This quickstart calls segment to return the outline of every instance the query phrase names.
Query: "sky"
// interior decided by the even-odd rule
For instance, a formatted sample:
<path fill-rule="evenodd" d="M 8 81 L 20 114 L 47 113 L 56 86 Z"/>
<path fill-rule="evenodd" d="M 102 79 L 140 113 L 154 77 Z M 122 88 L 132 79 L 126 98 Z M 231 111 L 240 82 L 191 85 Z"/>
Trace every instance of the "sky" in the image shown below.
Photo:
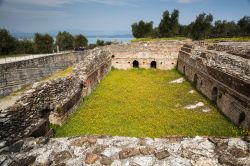
<path fill-rule="evenodd" d="M 131 24 L 140 20 L 149 21 L 154 21 L 154 26 L 158 26 L 162 16 L 163 11 L 167 10 L 171 12 L 175 9 L 180 10 L 180 16 L 179 20 L 181 24 L 188 24 L 195 19 L 197 15 L 203 12 L 213 14 L 215 20 L 221 20 L 236 21 L 246 15 L 250 16 L 250 0 L 0 0 L 0 28 L 5 28 L 13 32 L 35 32 L 48 33 L 66 30 L 70 31 L 74 33 L 80 32 L 89 35 L 103 35 L 131 33 Z"/>

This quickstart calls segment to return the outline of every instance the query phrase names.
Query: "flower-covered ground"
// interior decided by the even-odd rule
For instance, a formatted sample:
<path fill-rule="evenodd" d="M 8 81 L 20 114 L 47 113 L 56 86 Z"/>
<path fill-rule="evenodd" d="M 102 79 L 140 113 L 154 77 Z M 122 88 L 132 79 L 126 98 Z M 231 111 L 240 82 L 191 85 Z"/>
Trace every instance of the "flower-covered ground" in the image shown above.
<path fill-rule="evenodd" d="M 176 81 L 183 76 L 175 70 L 164 71 L 158 70 L 152 70 L 134 69 L 132 70 L 112 70 L 92 93 L 89 97 L 85 98 L 77 110 L 67 121 L 62 127 L 55 127 L 55 137 L 73 136 L 87 134 L 116 135 L 120 136 L 141 137 L 162 137 L 171 135 L 188 136 L 193 136 L 197 135 L 204 136 L 238 136 L 246 133 L 235 126 L 224 117 L 217 109 L 214 105 L 210 103 L 207 99 L 194 89 L 190 83 L 184 80 L 183 82 Z"/>

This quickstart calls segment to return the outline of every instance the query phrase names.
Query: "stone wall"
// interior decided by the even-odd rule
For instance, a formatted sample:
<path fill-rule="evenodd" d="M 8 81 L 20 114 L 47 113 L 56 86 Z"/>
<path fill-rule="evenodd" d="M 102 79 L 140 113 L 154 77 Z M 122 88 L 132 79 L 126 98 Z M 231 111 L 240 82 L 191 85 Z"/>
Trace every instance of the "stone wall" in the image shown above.
<path fill-rule="evenodd" d="M 196 46 L 185 45 L 181 50 L 179 54 L 178 63 L 177 69 L 181 72 L 193 83 L 195 87 L 216 104 L 225 116 L 229 118 L 232 122 L 241 127 L 245 129 L 250 129 L 250 81 L 249 72 L 250 66 L 249 60 L 244 58 L 223 52 L 219 52 L 214 50 L 209 50 L 199 47 L 195 48 Z"/>
<path fill-rule="evenodd" d="M 145 68 L 147 69 L 151 67 L 154 67 L 150 64 L 155 61 L 156 66 L 154 66 L 158 69 L 163 69 L 163 70 L 176 68 L 175 67 L 177 62 L 178 54 L 179 51 L 184 42 L 176 41 L 153 41 L 149 42 L 139 42 L 124 44 L 120 44 L 108 46 L 107 48 L 112 54 L 112 65 L 114 68 L 121 69 L 129 69 L 133 68 L 133 62 L 137 61 L 138 63 L 138 67 L 141 68 Z"/>
<path fill-rule="evenodd" d="M 91 93 L 91 92 L 99 82 L 111 69 L 111 57 L 110 53 L 101 49 L 96 49 L 85 52 L 85 57 L 83 61 L 75 65 L 73 73 L 66 77 L 33 84 L 32 88 L 26 91 L 14 105 L 0 112 L 0 145 L 5 146 L 22 138 L 27 137 L 35 137 L 44 136 L 50 134 L 49 125 L 51 117 L 58 120 L 55 122 L 61 122 L 74 110 L 74 106 L 84 97 Z"/>
<path fill-rule="evenodd" d="M 62 70 L 84 59 L 84 52 L 69 52 L 71 53 L 59 54 L 58 54 L 47 56 L 31 59 L 19 61 L 8 63 L 0 64 L 0 96 L 4 96 L 20 88 L 24 85 L 35 82 L 43 77 L 48 76 L 59 70 Z"/>
<path fill-rule="evenodd" d="M 222 42 L 215 44 L 209 47 L 209 49 L 215 49 L 217 51 L 224 51 L 230 54 L 231 54 L 245 58 L 250 59 L 250 42 Z"/>

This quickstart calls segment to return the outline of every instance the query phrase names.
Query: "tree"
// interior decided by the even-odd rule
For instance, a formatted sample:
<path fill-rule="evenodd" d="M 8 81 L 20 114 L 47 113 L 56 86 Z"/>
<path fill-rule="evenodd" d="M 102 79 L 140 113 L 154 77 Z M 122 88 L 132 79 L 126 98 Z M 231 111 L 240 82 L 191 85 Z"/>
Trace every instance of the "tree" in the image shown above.
<path fill-rule="evenodd" d="M 170 25 L 171 19 L 170 21 L 170 16 L 169 11 L 166 11 L 164 12 L 162 17 L 163 17 L 160 22 L 159 27 L 159 32 L 161 37 L 167 37 L 171 36 Z"/>
<path fill-rule="evenodd" d="M 142 20 L 140 21 L 138 22 L 140 23 L 136 23 L 132 24 L 132 32 L 134 37 L 139 38 L 150 37 L 153 31 L 153 22 L 145 22 Z"/>
<path fill-rule="evenodd" d="M 179 25 L 180 27 L 179 23 L 178 19 L 179 21 L 179 11 L 175 9 L 172 13 L 171 15 L 170 24 L 171 34 L 172 36 L 176 36 L 179 32 Z"/>
<path fill-rule="evenodd" d="M 211 14 L 207 15 L 204 13 L 201 14 L 196 17 L 196 18 L 195 22 L 192 22 L 190 26 L 191 28 L 191 32 L 190 32 L 192 39 L 197 40 L 199 40 L 204 39 L 208 37 L 210 32 L 212 28 L 212 26 L 213 16 Z"/>
<path fill-rule="evenodd" d="M 87 38 L 83 35 L 80 34 L 80 35 L 75 36 L 74 41 L 74 47 L 76 48 L 83 47 L 87 47 L 88 43 L 88 42 Z"/>
<path fill-rule="evenodd" d="M 175 9 L 172 13 L 170 17 L 170 15 L 169 11 L 165 11 L 163 14 L 161 21 L 159 25 L 159 32 L 161 37 L 172 37 L 176 36 L 179 32 L 179 20 L 178 22 L 179 16 L 179 11 Z"/>
<path fill-rule="evenodd" d="M 24 41 L 16 41 L 16 48 L 15 53 L 20 54 L 30 54 L 35 53 L 34 47 L 34 43 L 32 41 L 26 40 L 22 40 Z"/>
<path fill-rule="evenodd" d="M 53 39 L 50 35 L 46 34 L 45 35 L 37 33 L 36 32 L 34 39 L 34 45 L 36 53 L 51 53 L 53 50 L 53 44 L 54 40 Z"/>
<path fill-rule="evenodd" d="M 210 33 L 210 37 L 233 37 L 238 35 L 238 26 L 234 23 L 236 22 L 230 21 L 232 22 L 228 22 L 225 20 L 222 21 L 220 20 L 217 21 L 216 20 L 211 34 Z"/>
<path fill-rule="evenodd" d="M 10 35 L 9 31 L 8 31 L 5 29 L 0 29 L 0 54 L 8 54 L 14 52 L 15 47 L 16 39 Z"/>
<path fill-rule="evenodd" d="M 69 32 L 63 31 L 65 32 L 58 32 L 57 36 L 56 37 L 56 43 L 59 47 L 60 50 L 72 50 L 74 47 L 74 38 Z"/>
<path fill-rule="evenodd" d="M 244 36 L 249 36 L 250 34 L 250 17 L 249 16 L 245 16 L 238 21 L 238 25 L 240 29 L 240 34 Z"/>

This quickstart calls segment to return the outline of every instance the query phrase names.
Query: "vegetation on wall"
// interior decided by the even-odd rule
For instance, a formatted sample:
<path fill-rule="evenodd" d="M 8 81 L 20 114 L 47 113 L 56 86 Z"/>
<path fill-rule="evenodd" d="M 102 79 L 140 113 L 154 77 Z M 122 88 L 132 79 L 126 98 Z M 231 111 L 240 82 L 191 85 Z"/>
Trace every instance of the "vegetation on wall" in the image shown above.
<path fill-rule="evenodd" d="M 210 38 L 235 37 L 245 37 L 250 36 L 250 16 L 245 16 L 237 22 L 231 21 L 229 22 L 225 20 L 218 20 L 213 23 L 213 15 L 211 14 L 202 13 L 197 16 L 195 20 L 188 25 L 181 25 L 179 22 L 179 11 L 175 9 L 171 14 L 167 10 L 163 12 L 163 16 L 158 27 L 153 28 L 153 22 L 150 22 L 150 29 L 146 26 L 142 26 L 144 22 L 143 20 L 137 23 L 133 23 L 131 27 L 132 27 L 132 32 L 135 38 L 143 38 L 148 37 L 152 38 L 173 37 L 181 36 L 184 37 L 191 38 L 194 40 L 198 40 Z"/>

